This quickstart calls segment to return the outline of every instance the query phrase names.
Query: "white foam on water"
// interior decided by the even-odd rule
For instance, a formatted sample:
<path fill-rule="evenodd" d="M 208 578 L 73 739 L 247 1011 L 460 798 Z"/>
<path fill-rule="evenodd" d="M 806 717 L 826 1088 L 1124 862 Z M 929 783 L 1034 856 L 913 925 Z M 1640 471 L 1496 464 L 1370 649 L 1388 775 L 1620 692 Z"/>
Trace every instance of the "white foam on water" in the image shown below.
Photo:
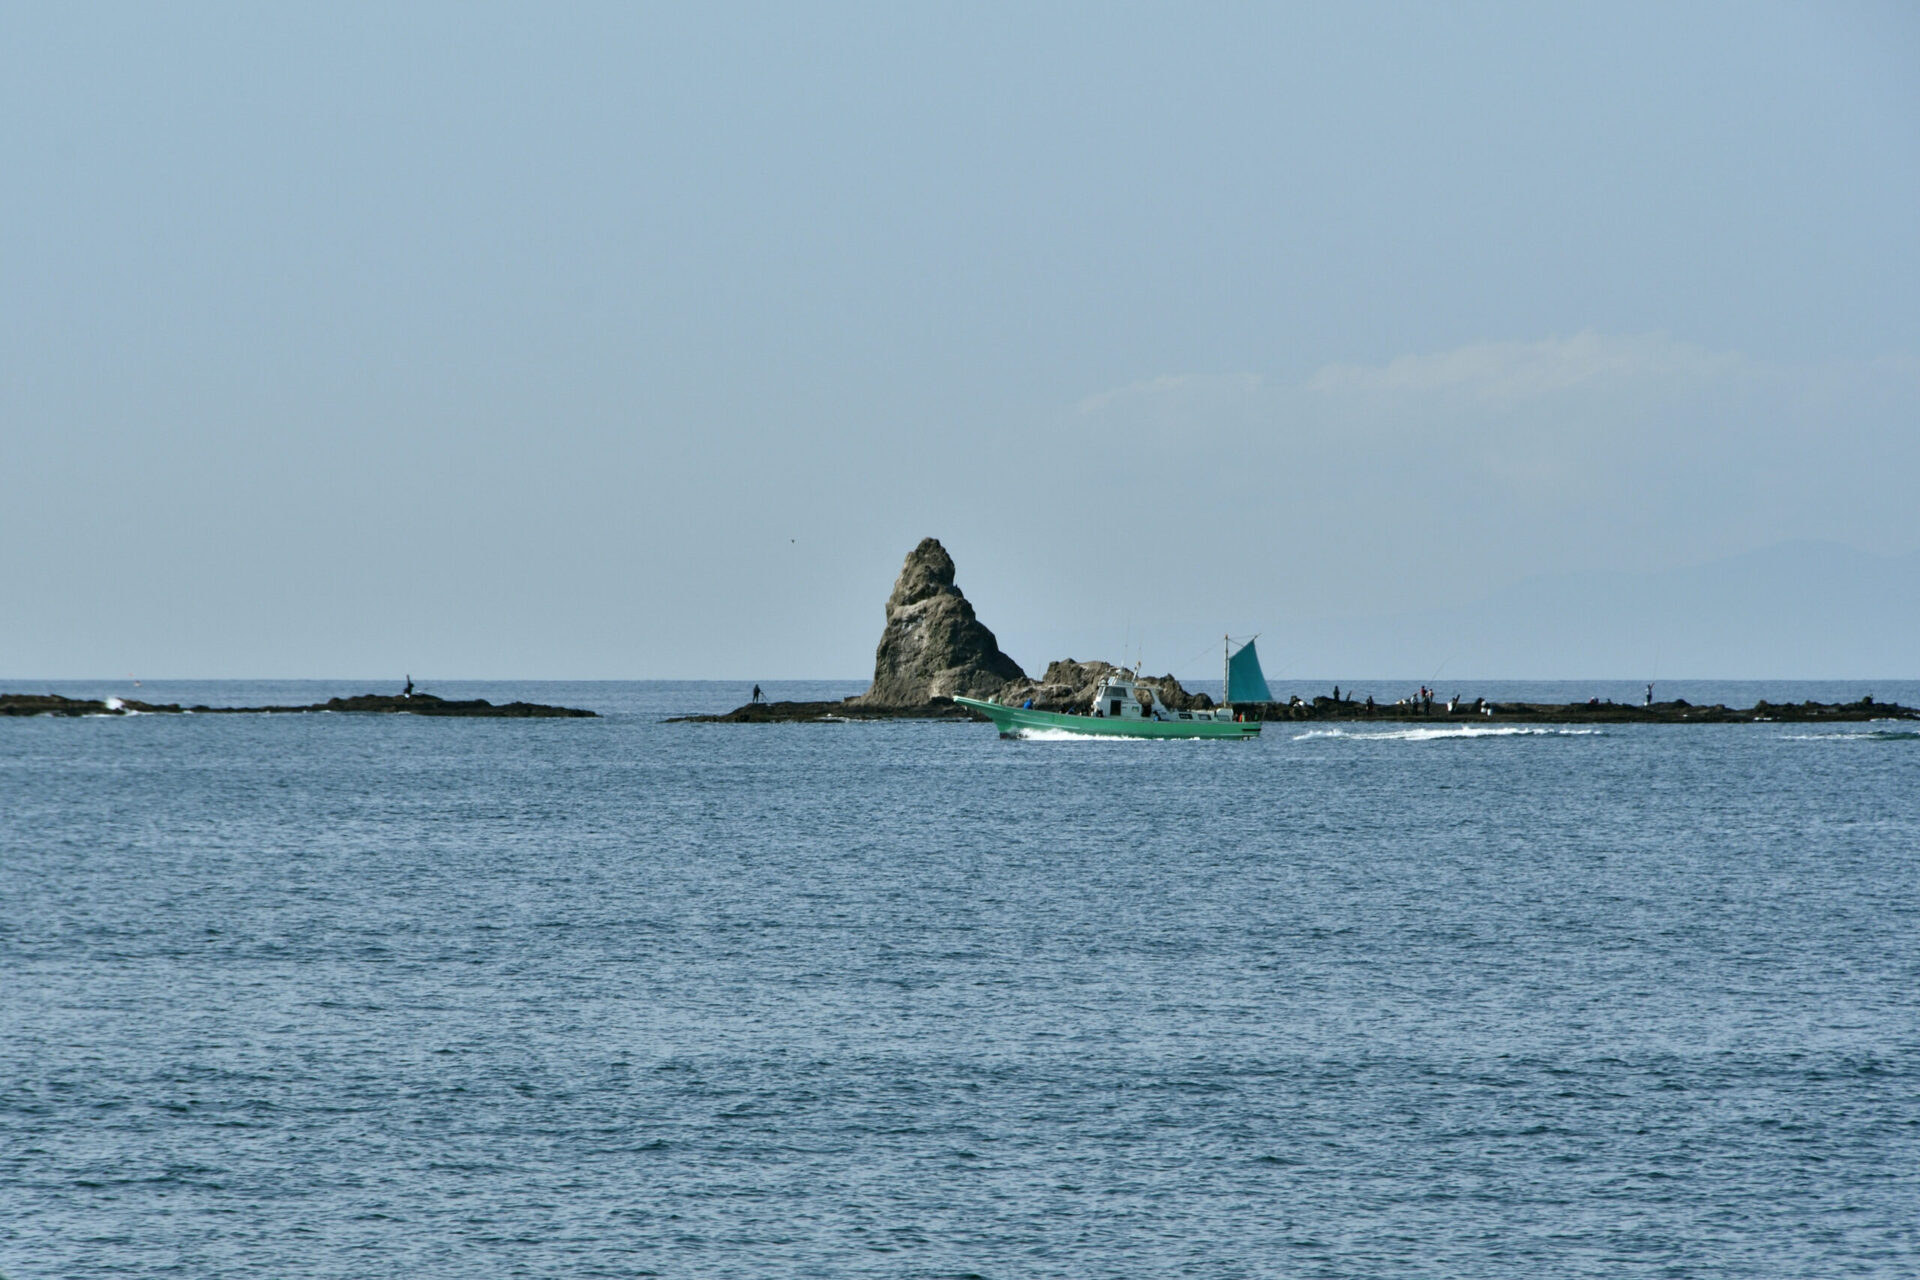
<path fill-rule="evenodd" d="M 109 711 L 120 711 L 125 705 L 123 701 L 117 697 L 111 696 L 104 700 L 104 704 Z"/>
<path fill-rule="evenodd" d="M 1785 734 L 1779 736 L 1784 741 L 1834 742 L 1920 740 L 1920 730 L 1892 729 L 1874 729 Z"/>
<path fill-rule="evenodd" d="M 1180 739 L 1135 737 L 1115 734 L 1083 733 L 1060 728 L 1022 728 L 1014 731 L 1013 736 L 1028 741 L 1057 742 L 1084 742 L 1131 743 L 1162 741 L 1184 741 Z"/>
<path fill-rule="evenodd" d="M 1521 736 L 1604 736 L 1606 730 L 1589 727 L 1509 726 L 1450 726 L 1446 727 L 1415 727 L 1403 729 L 1367 731 L 1329 730 L 1311 730 L 1295 736 L 1295 741 L 1313 738 L 1339 737 L 1357 740 L 1392 741 L 1428 741 L 1444 739 Z"/>

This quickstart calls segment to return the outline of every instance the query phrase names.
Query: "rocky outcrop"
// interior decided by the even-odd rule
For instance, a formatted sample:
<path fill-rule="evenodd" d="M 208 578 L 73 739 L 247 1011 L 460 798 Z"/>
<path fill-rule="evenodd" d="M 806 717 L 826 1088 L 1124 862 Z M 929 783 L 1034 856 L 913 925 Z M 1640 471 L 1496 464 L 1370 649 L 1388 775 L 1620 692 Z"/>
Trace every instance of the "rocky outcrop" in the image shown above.
<path fill-rule="evenodd" d="M 849 701 L 858 707 L 897 708 L 924 706 L 934 699 L 957 695 L 991 699 L 1013 682 L 1026 680 L 1017 662 L 1001 651 L 992 632 L 977 620 L 973 608 L 956 585 L 952 558 L 937 539 L 925 538 L 907 557 L 885 609 L 886 624 L 876 652 L 874 680 L 867 693 Z"/>
<path fill-rule="evenodd" d="M 684 717 L 689 720 L 740 723 L 888 718 L 979 718 L 950 700 L 957 695 L 1017 705 L 1029 699 L 1041 709 L 1086 712 L 1101 681 L 1118 668 L 1106 662 L 1055 661 L 1038 681 L 1028 678 L 1016 662 L 1000 650 L 993 633 L 980 622 L 956 584 L 953 560 L 936 538 L 926 538 L 908 555 L 886 605 L 886 625 L 877 648 L 873 683 L 867 692 L 838 703 L 752 703 L 725 714 Z M 1175 710 L 1210 708 L 1215 704 L 1207 694 L 1190 694 L 1170 675 L 1139 679 L 1164 705 Z"/>

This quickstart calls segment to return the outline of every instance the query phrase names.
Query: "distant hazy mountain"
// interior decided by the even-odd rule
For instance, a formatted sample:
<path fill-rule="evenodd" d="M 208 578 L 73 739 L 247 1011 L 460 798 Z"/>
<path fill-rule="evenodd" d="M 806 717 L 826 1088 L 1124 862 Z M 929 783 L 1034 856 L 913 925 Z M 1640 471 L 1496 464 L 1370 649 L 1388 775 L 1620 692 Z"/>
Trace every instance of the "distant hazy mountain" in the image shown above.
<path fill-rule="evenodd" d="M 1297 670 L 1419 676 L 1444 664 L 1449 675 L 1497 678 L 1920 678 L 1920 553 L 1887 558 L 1829 542 L 1792 542 L 1708 564 L 1656 573 L 1593 573 L 1526 579 L 1477 602 L 1435 611 L 1301 624 L 1294 638 Z"/>

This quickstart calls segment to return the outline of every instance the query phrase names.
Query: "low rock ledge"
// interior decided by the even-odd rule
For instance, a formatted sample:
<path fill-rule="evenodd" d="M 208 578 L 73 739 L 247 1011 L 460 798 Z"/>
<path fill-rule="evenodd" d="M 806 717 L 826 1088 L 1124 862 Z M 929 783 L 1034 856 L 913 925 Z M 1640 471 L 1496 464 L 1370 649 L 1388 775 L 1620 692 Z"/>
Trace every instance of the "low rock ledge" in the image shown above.
<path fill-rule="evenodd" d="M 496 705 L 482 699 L 451 701 L 430 694 L 394 695 L 364 694 L 301 706 L 220 707 L 201 705 L 158 704 L 115 698 L 102 700 L 76 699 L 50 694 L 0 694 L 0 716 L 55 715 L 68 717 L 139 714 L 281 714 L 335 712 L 483 718 L 577 718 L 597 716 L 595 711 L 521 702 Z"/>

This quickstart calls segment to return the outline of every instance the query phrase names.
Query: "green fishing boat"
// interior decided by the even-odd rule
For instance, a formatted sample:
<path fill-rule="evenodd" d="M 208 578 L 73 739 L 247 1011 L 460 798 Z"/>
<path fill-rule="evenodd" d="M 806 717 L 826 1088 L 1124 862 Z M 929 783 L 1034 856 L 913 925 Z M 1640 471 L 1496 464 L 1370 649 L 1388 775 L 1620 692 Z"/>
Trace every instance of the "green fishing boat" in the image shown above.
<path fill-rule="evenodd" d="M 1004 738 L 1067 736 L 1089 736 L 1164 739 L 1245 739 L 1259 736 L 1261 705 L 1272 701 L 1252 639 L 1236 651 L 1228 639 L 1225 648 L 1225 706 L 1203 710 L 1174 710 L 1159 702 L 1151 689 L 1136 684 L 1136 673 L 1120 670 L 1103 679 L 1088 713 L 1055 712 L 956 696 L 954 701 L 988 716 Z"/>

